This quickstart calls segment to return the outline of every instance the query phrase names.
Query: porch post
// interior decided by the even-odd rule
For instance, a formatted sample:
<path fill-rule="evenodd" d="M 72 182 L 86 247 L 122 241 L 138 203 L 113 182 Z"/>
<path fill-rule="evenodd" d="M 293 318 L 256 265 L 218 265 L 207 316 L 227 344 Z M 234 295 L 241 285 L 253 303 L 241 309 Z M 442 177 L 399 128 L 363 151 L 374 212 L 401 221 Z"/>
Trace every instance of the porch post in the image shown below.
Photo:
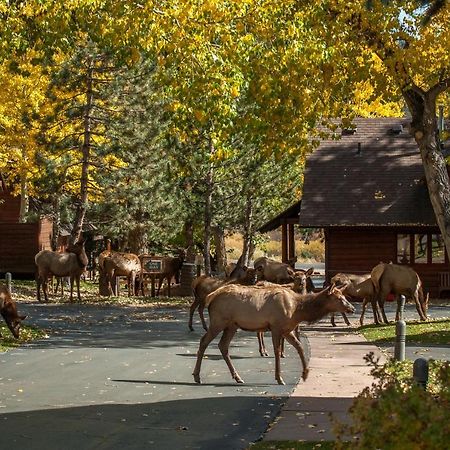
<path fill-rule="evenodd" d="M 287 237 L 288 232 L 288 228 L 287 223 L 283 222 L 282 225 L 282 262 L 287 262 L 288 260 L 288 235 Z"/>
<path fill-rule="evenodd" d="M 288 224 L 288 259 L 291 259 L 295 257 L 295 248 L 294 229 L 294 224 Z"/>

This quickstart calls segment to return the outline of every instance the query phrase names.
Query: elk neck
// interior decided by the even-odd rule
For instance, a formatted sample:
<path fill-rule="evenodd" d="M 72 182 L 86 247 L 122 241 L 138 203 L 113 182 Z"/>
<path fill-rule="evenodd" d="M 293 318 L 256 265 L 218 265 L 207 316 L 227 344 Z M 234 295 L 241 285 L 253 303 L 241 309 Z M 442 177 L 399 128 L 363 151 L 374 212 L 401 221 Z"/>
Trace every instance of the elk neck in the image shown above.
<path fill-rule="evenodd" d="M 323 292 L 324 293 L 310 294 L 304 295 L 298 300 L 298 304 L 296 308 L 295 314 L 295 318 L 300 322 L 304 322 L 313 323 L 318 321 L 328 314 L 330 312 L 327 306 L 327 295 Z"/>

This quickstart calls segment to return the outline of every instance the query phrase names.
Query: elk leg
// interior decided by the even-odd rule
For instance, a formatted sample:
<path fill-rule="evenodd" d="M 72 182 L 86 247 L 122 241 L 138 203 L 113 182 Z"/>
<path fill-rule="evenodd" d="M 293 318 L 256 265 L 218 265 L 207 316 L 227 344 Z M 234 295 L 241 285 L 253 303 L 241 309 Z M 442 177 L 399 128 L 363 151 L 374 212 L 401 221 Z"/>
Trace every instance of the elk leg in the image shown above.
<path fill-rule="evenodd" d="M 41 302 L 41 291 L 40 293 L 41 287 L 41 278 L 39 274 L 36 277 L 37 296 L 38 303 L 39 302 Z"/>
<path fill-rule="evenodd" d="M 388 321 L 384 308 L 385 299 L 387 294 L 386 292 L 381 291 L 380 294 L 377 299 L 379 301 L 377 302 L 380 308 L 381 314 L 382 320 L 383 318 L 384 323 L 388 324 L 389 323 L 389 319 Z"/>
<path fill-rule="evenodd" d="M 159 296 L 160 290 L 161 288 L 165 277 L 163 275 L 160 279 L 159 277 L 159 281 L 156 295 Z"/>
<path fill-rule="evenodd" d="M 204 309 L 205 307 L 204 302 L 200 302 L 199 308 L 198 310 L 199 316 L 200 316 L 203 327 L 206 330 L 208 330 L 208 326 L 207 325 L 204 316 Z"/>
<path fill-rule="evenodd" d="M 347 316 L 346 313 L 341 313 L 342 317 L 343 317 L 344 321 L 345 322 L 347 326 L 350 326 L 351 325 L 350 321 L 349 321 Z"/>
<path fill-rule="evenodd" d="M 81 301 L 80 284 L 80 280 L 81 276 L 77 276 L 76 278 L 77 292 L 77 296 L 80 303 Z"/>
<path fill-rule="evenodd" d="M 44 298 L 45 302 L 48 302 L 48 281 L 46 277 L 43 277 L 42 282 L 42 287 L 44 295 Z"/>
<path fill-rule="evenodd" d="M 244 383 L 243 379 L 239 375 L 232 363 L 231 359 L 229 355 L 229 346 L 232 339 L 236 333 L 237 329 L 236 325 L 225 329 L 221 338 L 219 342 L 218 346 L 225 361 L 230 371 L 232 378 L 238 383 Z"/>
<path fill-rule="evenodd" d="M 303 367 L 302 378 L 305 382 L 306 381 L 309 371 L 307 364 L 302 347 L 301 346 L 300 342 L 297 338 L 293 332 L 289 333 L 284 336 L 288 341 L 297 351 L 301 360 Z"/>
<path fill-rule="evenodd" d="M 279 385 L 284 385 L 285 383 L 281 376 L 281 335 L 277 332 L 273 330 L 272 331 L 272 339 L 274 351 L 275 361 L 275 378 Z"/>
<path fill-rule="evenodd" d="M 214 329 L 214 330 L 210 327 L 200 340 L 199 349 L 197 353 L 197 359 L 195 367 L 193 373 L 194 379 L 196 383 L 201 383 L 200 378 L 200 372 L 202 360 L 207 347 L 214 338 L 220 333 L 221 329 Z"/>
<path fill-rule="evenodd" d="M 262 357 L 266 357 L 269 356 L 269 355 L 265 347 L 264 338 L 264 332 L 262 331 L 258 332 L 257 333 L 258 342 L 259 348 L 259 352 Z"/>
<path fill-rule="evenodd" d="M 74 276 L 71 275 L 70 278 L 70 302 L 73 302 L 73 294 L 74 280 Z"/>
<path fill-rule="evenodd" d="M 194 298 L 194 299 L 191 305 L 190 306 L 189 319 L 188 326 L 190 330 L 190 331 L 194 331 L 193 326 L 193 316 L 195 311 L 199 305 L 200 301 L 195 295 Z"/>
<path fill-rule="evenodd" d="M 362 305 L 362 309 L 359 321 L 360 322 L 360 326 L 363 326 L 364 318 L 365 313 L 367 304 L 369 300 L 368 298 L 364 298 L 363 301 Z M 372 306 L 373 308 L 373 304 L 372 302 Z"/>
<path fill-rule="evenodd" d="M 415 292 L 413 296 L 415 302 L 417 313 L 418 311 L 419 316 L 422 321 L 426 321 L 427 320 L 427 316 L 422 307 L 422 305 L 419 298 L 418 292 Z"/>
<path fill-rule="evenodd" d="M 337 326 L 335 320 L 335 315 L 336 314 L 332 313 L 331 314 L 330 320 L 333 327 L 336 327 Z"/>

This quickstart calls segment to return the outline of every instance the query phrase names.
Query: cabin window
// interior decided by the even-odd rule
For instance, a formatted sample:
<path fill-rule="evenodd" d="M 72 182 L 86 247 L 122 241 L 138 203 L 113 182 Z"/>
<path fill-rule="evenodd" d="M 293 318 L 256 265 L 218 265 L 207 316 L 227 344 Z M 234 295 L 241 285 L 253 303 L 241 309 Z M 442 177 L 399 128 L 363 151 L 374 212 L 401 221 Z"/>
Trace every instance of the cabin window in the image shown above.
<path fill-rule="evenodd" d="M 433 263 L 445 263 L 445 249 L 444 242 L 441 235 L 439 234 L 433 234 L 431 237 L 432 262 Z"/>
<path fill-rule="evenodd" d="M 397 234 L 397 263 L 402 264 L 448 264 L 448 259 L 446 253 L 444 242 L 440 234 Z"/>
<path fill-rule="evenodd" d="M 428 236 L 425 234 L 416 234 L 414 237 L 414 263 L 425 264 L 428 262 Z"/>
<path fill-rule="evenodd" d="M 407 234 L 401 234 L 397 235 L 397 262 L 402 264 L 406 264 L 410 263 L 410 236 Z"/>

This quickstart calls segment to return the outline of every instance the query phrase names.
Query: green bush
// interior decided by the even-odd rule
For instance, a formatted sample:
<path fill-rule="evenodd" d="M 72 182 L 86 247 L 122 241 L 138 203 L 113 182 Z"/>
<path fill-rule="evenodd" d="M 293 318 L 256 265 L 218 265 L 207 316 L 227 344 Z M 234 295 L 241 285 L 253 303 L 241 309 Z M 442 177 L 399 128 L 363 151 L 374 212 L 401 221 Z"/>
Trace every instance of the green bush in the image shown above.
<path fill-rule="evenodd" d="M 397 362 L 392 360 L 384 366 L 379 365 L 371 353 L 365 358 L 373 365 L 372 374 L 376 380 L 371 387 L 367 387 L 355 400 L 350 410 L 352 421 L 351 425 L 337 424 L 335 429 L 337 436 L 336 449 L 377 449 L 440 450 L 447 447 L 450 440 L 450 363 L 446 361 L 430 361 L 430 383 L 426 391 L 417 385 L 412 378 L 412 362 Z"/>

